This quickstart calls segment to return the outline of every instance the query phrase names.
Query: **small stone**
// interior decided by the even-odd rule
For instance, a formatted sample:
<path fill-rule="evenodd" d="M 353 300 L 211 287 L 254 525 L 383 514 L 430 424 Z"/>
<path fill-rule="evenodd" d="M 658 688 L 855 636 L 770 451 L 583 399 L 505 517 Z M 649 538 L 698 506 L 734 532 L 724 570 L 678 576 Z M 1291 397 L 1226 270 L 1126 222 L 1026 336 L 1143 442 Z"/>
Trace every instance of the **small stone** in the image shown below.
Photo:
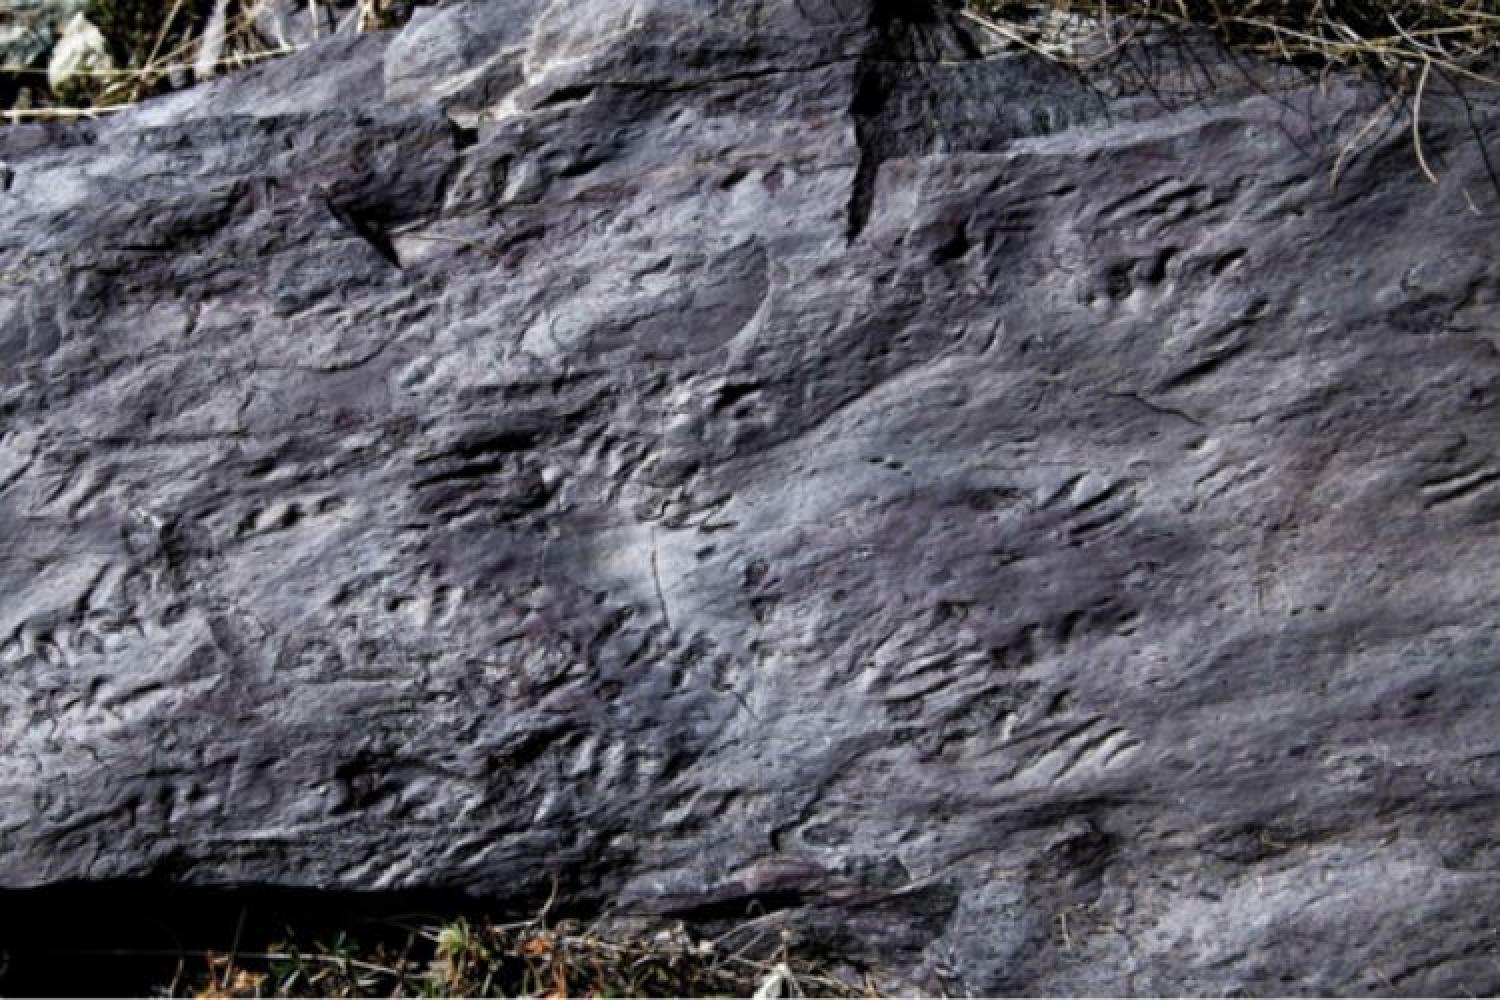
<path fill-rule="evenodd" d="M 80 12 L 68 22 L 57 45 L 53 48 L 47 71 L 49 84 L 56 93 L 69 85 L 77 83 L 80 76 L 114 69 L 115 65 L 108 43 L 101 31 Z"/>
<path fill-rule="evenodd" d="M 287 48 L 300 48 L 338 32 L 341 23 L 340 12 L 333 4 L 308 5 L 304 0 L 259 0 L 248 8 L 247 20 L 266 44 Z"/>
<path fill-rule="evenodd" d="M 0 0 L 0 58 L 0 64 L 14 66 L 34 66 L 44 61 L 58 37 L 57 28 L 85 9 L 86 0 Z"/>
<path fill-rule="evenodd" d="M 6 65 L 29 66 L 46 53 L 52 42 L 50 33 L 25 24 L 0 24 L 0 61 Z"/>

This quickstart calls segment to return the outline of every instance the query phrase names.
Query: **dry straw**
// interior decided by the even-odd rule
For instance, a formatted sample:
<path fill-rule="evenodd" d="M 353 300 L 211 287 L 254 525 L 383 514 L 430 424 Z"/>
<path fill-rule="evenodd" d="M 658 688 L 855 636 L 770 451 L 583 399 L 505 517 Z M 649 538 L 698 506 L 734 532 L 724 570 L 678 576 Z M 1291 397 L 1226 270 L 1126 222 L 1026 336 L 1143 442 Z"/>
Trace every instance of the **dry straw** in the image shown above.
<path fill-rule="evenodd" d="M 1490 71 L 1500 50 L 1500 17 L 1493 0 L 1166 0 L 1037 0 L 1028 2 L 970 0 L 970 16 L 1054 58 L 1064 58 L 1061 48 L 1048 42 L 1061 19 L 1071 19 L 1070 29 L 1089 22 L 1111 40 L 1143 23 L 1188 26 L 1210 30 L 1225 44 L 1278 62 L 1317 69 L 1333 67 L 1366 70 L 1385 82 L 1414 93 L 1423 74 L 1436 71 L 1475 82 L 1496 83 Z"/>
<path fill-rule="evenodd" d="M 301 46 L 287 44 L 284 39 L 269 44 L 258 30 L 251 5 L 241 5 L 237 15 L 226 22 L 221 56 L 206 63 L 194 59 L 201 38 L 181 35 L 179 27 L 186 7 L 193 6 L 185 0 L 173 0 L 162 5 L 162 18 L 148 50 L 134 54 L 139 64 L 125 69 L 79 71 L 73 78 L 87 86 L 88 100 L 80 106 L 53 106 L 0 110 L 0 121 L 16 122 L 93 118 L 126 109 L 159 90 L 172 77 L 201 72 L 207 67 L 216 72 L 231 71 L 296 52 Z M 391 27 L 390 0 L 359 0 L 353 11 L 343 16 L 334 30 L 368 32 Z M 46 77 L 45 68 L 0 64 L 0 74 L 21 78 Z M 315 41 L 329 8 L 318 0 L 306 0 Z"/>
<path fill-rule="evenodd" d="M 1234 49 L 1314 71 L 1338 68 L 1359 70 L 1378 78 L 1397 94 L 1419 103 L 1435 74 L 1456 87 L 1462 83 L 1500 84 L 1495 67 L 1500 50 L 1500 13 L 1493 0 L 967 0 L 966 15 L 988 29 L 1044 57 L 1085 69 L 1104 63 L 1145 27 L 1174 26 L 1208 30 Z M 135 68 L 80 74 L 96 82 L 87 107 L 53 107 L 0 111 L 0 119 L 13 121 L 96 116 L 125 108 L 158 90 L 169 77 L 191 70 L 199 38 L 173 36 L 186 0 L 163 4 L 163 18 L 153 44 Z M 213 64 L 216 68 L 234 69 L 296 51 L 296 46 L 268 43 L 258 34 L 244 4 L 241 14 L 227 25 L 222 57 Z M 391 0 L 361 0 L 339 25 L 339 30 L 372 31 L 392 26 Z M 306 0 L 315 27 L 326 12 L 326 1 Z M 0 66 L 0 74 L 37 74 L 35 67 Z M 1093 31 L 1104 44 L 1079 44 L 1080 31 Z"/>
<path fill-rule="evenodd" d="M 999 36 L 1051 60 L 1083 72 L 1106 71 L 1133 40 L 1161 29 L 1212 36 L 1231 50 L 1263 58 L 1271 66 L 1297 68 L 1318 76 L 1336 70 L 1359 73 L 1387 87 L 1391 98 L 1338 158 L 1330 178 L 1335 185 L 1347 156 L 1384 114 L 1404 106 L 1408 112 L 1416 162 L 1425 177 L 1435 185 L 1439 179 L 1422 146 L 1421 131 L 1423 104 L 1437 76 L 1455 93 L 1469 86 L 1500 88 L 1500 13 L 1492 0 L 1141 0 L 970 0 L 966 16 Z"/>

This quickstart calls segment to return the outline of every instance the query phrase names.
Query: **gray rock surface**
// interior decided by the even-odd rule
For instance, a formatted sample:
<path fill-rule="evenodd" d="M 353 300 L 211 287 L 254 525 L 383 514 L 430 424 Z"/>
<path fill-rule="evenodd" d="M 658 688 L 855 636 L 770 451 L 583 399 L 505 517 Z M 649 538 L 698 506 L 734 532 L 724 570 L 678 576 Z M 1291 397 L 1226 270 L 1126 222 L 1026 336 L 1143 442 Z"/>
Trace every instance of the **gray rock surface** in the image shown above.
<path fill-rule="evenodd" d="M 456 887 L 501 898 L 548 885 L 609 912 L 700 915 L 772 907 L 895 983 L 962 993 L 1494 993 L 1500 850 L 1500 369 L 1492 94 L 1426 95 L 1418 136 L 1440 184 L 1415 168 L 1412 129 L 1376 90 L 1340 78 L 1262 93 L 1220 57 L 1199 53 L 1218 85 L 1114 93 L 993 43 L 951 10 L 865 0 L 503 0 L 424 11 L 399 35 L 347 38 L 102 122 L 3 131 L 0 258 L 0 886 L 145 876 L 351 888 Z"/>

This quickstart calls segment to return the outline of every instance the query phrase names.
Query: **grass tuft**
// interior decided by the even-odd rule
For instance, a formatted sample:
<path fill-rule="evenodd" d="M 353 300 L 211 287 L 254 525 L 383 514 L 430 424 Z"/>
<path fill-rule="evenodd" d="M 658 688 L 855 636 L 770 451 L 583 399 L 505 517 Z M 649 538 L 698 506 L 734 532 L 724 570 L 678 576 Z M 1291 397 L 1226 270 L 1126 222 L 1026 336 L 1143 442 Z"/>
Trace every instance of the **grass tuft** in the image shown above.
<path fill-rule="evenodd" d="M 96 117 L 133 106 L 143 100 L 191 83 L 199 72 L 209 68 L 216 75 L 296 52 L 300 47 L 266 39 L 256 29 L 253 3 L 231 2 L 217 56 L 206 64 L 198 58 L 203 39 L 211 24 L 214 0 L 90 0 L 84 14 L 107 39 L 119 69 L 78 72 L 58 94 L 47 87 L 45 66 L 0 65 L 0 94 L 9 94 L 9 107 L 0 110 L 0 122 Z M 387 30 L 398 27 L 407 4 L 401 0 L 361 0 L 340 19 L 339 30 L 363 32 Z M 327 6 L 318 0 L 307 0 L 309 10 L 316 13 Z"/>
<path fill-rule="evenodd" d="M 1492 84 L 1500 81 L 1495 72 L 1500 48 L 1500 12 L 1492 0 L 1020 0 L 968 0 L 969 15 L 1018 42 L 1059 61 L 1092 64 L 1106 58 L 1143 29 L 1165 25 L 1206 30 L 1228 47 L 1278 63 L 1315 70 L 1346 69 L 1366 73 L 1408 94 L 1415 94 L 1429 74 L 1439 71 L 1459 80 Z M 1104 45 L 1078 46 L 1075 40 L 1080 30 L 1094 32 Z"/>
<path fill-rule="evenodd" d="M 1336 186 L 1343 166 L 1372 129 L 1404 119 L 1411 135 L 1415 167 L 1434 186 L 1441 180 L 1425 148 L 1421 128 L 1424 100 L 1439 88 L 1462 97 L 1473 113 L 1469 87 L 1500 88 L 1500 10 L 1493 0 L 965 0 L 964 14 L 996 36 L 1097 81 L 1108 81 L 1117 92 L 1148 92 L 1166 103 L 1196 99 L 1216 86 L 1213 74 L 1196 54 L 1197 39 L 1211 40 L 1228 51 L 1260 59 L 1258 66 L 1231 59 L 1237 78 L 1267 93 L 1319 80 L 1332 71 L 1348 72 L 1378 83 L 1387 99 L 1338 155 L 1329 176 Z M 1140 58 L 1143 51 L 1167 54 L 1167 59 Z M 1500 180 L 1491 173 L 1498 193 Z"/>
<path fill-rule="evenodd" d="M 1164 26 L 1205 30 L 1234 50 L 1307 70 L 1351 69 L 1373 76 L 1404 96 L 1418 98 L 1435 75 L 1457 86 L 1463 82 L 1500 84 L 1500 11 L 1491 0 L 966 0 L 966 15 L 997 33 L 1048 58 L 1082 69 L 1096 69 L 1132 39 Z M 44 68 L 0 65 L 0 89 L 30 97 L 0 114 L 0 121 L 92 116 L 118 110 L 189 80 L 214 0 L 91 0 L 87 14 L 108 38 L 121 69 L 87 74 L 61 96 L 46 92 Z M 297 47 L 270 43 L 255 32 L 248 3 L 233 3 L 216 69 L 228 70 L 294 52 Z M 405 0 L 361 0 L 343 23 L 345 30 L 370 31 L 397 28 L 411 4 Z"/>
<path fill-rule="evenodd" d="M 569 920 L 547 923 L 545 915 L 525 922 L 505 924 L 458 919 L 444 924 L 395 924 L 382 927 L 372 940 L 362 940 L 346 932 L 308 944 L 290 936 L 262 951 L 232 950 L 204 955 L 196 971 L 188 969 L 164 992 L 206 998 L 421 996 L 605 997 L 753 996 L 758 997 L 853 997 L 877 995 L 873 984 L 834 976 L 814 962 L 795 955 L 784 933 L 769 949 L 750 952 L 740 940 L 695 938 L 680 924 L 606 932 Z"/>

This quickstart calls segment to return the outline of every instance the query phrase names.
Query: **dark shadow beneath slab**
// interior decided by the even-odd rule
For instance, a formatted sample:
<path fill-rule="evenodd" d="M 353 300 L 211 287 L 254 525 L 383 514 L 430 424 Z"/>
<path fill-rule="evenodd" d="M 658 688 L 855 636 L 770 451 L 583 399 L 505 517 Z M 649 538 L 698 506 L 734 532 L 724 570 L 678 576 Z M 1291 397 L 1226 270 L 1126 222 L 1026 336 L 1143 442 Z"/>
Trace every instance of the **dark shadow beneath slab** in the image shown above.
<path fill-rule="evenodd" d="M 408 945 L 415 931 L 458 920 L 535 915 L 543 900 L 501 909 L 458 891 L 360 893 L 250 886 L 202 888 L 177 885 L 161 880 L 131 880 L 0 891 L 0 996 L 105 996 L 164 995 L 176 981 L 179 994 L 208 975 L 210 956 L 269 952 L 282 942 L 294 939 L 305 949 L 317 945 L 329 946 L 342 935 L 366 950 L 382 944 L 395 955 Z"/>

